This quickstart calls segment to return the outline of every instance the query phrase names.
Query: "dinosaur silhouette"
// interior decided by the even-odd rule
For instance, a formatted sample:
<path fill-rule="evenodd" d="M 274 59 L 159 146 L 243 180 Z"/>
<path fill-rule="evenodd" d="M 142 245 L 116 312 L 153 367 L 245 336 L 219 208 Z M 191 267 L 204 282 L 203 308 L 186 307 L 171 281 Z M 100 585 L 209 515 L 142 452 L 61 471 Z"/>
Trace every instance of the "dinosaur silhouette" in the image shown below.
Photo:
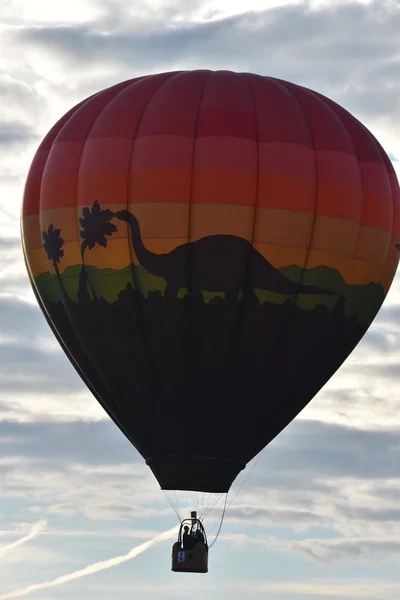
<path fill-rule="evenodd" d="M 166 254 L 157 254 L 150 251 L 144 246 L 141 236 L 139 222 L 133 214 L 126 210 L 121 210 L 114 215 L 120 220 L 126 221 L 130 227 L 133 247 L 139 263 L 150 273 L 166 279 L 167 285 L 163 296 L 176 299 L 179 288 L 187 287 L 190 274 L 189 266 L 193 266 L 194 276 L 190 279 L 192 293 L 201 297 L 202 290 L 213 291 L 225 291 L 225 297 L 237 300 L 237 294 L 243 283 L 243 279 L 240 275 L 248 265 L 246 277 L 248 288 L 267 290 L 286 295 L 291 295 L 299 293 L 333 295 L 332 290 L 306 285 L 298 285 L 286 277 L 274 267 L 244 238 L 226 234 L 210 235 L 193 242 L 182 244 Z"/>

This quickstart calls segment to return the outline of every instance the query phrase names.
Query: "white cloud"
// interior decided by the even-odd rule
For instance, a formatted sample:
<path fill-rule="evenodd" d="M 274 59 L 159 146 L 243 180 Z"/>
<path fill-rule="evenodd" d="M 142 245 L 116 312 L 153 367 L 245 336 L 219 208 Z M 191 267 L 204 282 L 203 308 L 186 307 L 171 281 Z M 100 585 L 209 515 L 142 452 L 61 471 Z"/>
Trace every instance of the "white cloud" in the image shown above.
<path fill-rule="evenodd" d="M 62 551 L 32 544 L 32 545 L 18 548 L 15 552 L 7 554 L 1 561 L 2 577 L 9 573 L 15 578 L 19 577 L 17 572 L 21 572 L 21 569 L 33 569 L 31 570 L 40 569 L 45 565 L 56 564 L 69 558 Z"/>
<path fill-rule="evenodd" d="M 357 562 L 365 560 L 366 562 L 377 564 L 383 560 L 396 561 L 398 553 L 400 549 L 400 535 L 395 537 L 379 538 L 370 538 L 322 539 L 309 539 L 302 541 L 292 543 L 291 546 L 294 550 L 299 550 L 304 552 L 312 558 L 323 562 L 332 563 L 353 561 Z"/>
<path fill-rule="evenodd" d="M 121 564 L 127 561 L 135 558 L 155 545 L 176 536 L 177 528 L 173 528 L 157 535 L 151 539 L 131 549 L 127 554 L 98 562 L 79 570 L 57 578 L 53 580 L 31 585 L 24 588 L 20 588 L 11 592 L 1 595 L 0 600 L 5 600 L 16 597 L 24 596 L 38 590 L 52 588 L 88 575 L 94 574 Z"/>
<path fill-rule="evenodd" d="M 25 270 L 19 240 L 19 214 L 25 176 L 39 139 L 66 110 L 91 93 L 134 75 L 181 68 L 231 68 L 281 77 L 321 91 L 349 109 L 370 128 L 393 158 L 400 175 L 400 62 L 398 50 L 400 15 L 397 2 L 329 0 L 250 2 L 161 0 L 130 3 L 116 0 L 73 1 L 60 5 L 41 0 L 31 4 L 17 0 L 2 3 L 0 33 L 4 42 L 0 59 L 0 95 L 4 100 L 0 115 L 0 353 L 0 420 L 2 511 L 10 524 L 21 520 L 18 511 L 50 519 L 51 527 L 36 545 L 27 545 L 7 554 L 6 589 L 15 589 L 17 559 L 41 575 L 57 546 L 70 538 L 85 539 L 87 554 L 95 554 L 101 536 L 144 538 L 153 535 L 159 521 L 171 523 L 175 517 L 148 468 L 85 388 L 54 339 L 35 302 Z M 303 597 L 398 600 L 400 585 L 389 562 L 397 560 L 400 536 L 399 498 L 400 420 L 397 400 L 399 396 L 400 280 L 397 276 L 381 314 L 351 358 L 296 420 L 271 444 L 227 514 L 220 541 L 229 558 L 240 556 L 240 573 L 249 557 L 272 556 L 275 561 L 305 559 L 314 576 L 236 580 L 233 573 L 238 563 L 232 564 L 232 581 L 203 580 L 191 593 L 190 600 L 209 594 L 234 600 L 272 596 L 289 600 Z M 148 600 L 182 597 L 182 584 L 170 579 L 161 587 L 135 580 L 135 592 Z M 353 564 L 379 565 L 386 580 L 348 579 L 348 571 L 339 570 Z M 333 564 L 338 578 L 321 578 L 319 569 Z M 55 559 L 68 563 L 78 546 Z M 121 600 L 133 594 L 120 581 Z M 221 504 L 210 518 L 208 528 L 221 513 Z M 105 579 L 97 597 L 103 598 L 107 588 Z M 14 537 L 26 535 L 28 528 L 14 531 Z M 66 598 L 78 588 L 65 588 Z"/>
<path fill-rule="evenodd" d="M 23 545 L 30 541 L 39 535 L 45 528 L 47 524 L 46 520 L 42 520 L 32 525 L 29 532 L 15 541 L 0 547 L 0 559 L 2 559 L 16 548 L 18 548 Z"/>
<path fill-rule="evenodd" d="M 2 7 L 2 15 L 5 22 L 15 23 L 21 20 L 21 14 L 24 20 L 34 23 L 53 22 L 76 22 L 89 21 L 95 18 L 99 15 L 99 9 L 94 1 L 90 0 L 69 0 L 68 3 L 60 4 L 56 4 L 48 0 L 36 0 L 34 4 L 27 3 L 22 0 L 4 0 Z"/>

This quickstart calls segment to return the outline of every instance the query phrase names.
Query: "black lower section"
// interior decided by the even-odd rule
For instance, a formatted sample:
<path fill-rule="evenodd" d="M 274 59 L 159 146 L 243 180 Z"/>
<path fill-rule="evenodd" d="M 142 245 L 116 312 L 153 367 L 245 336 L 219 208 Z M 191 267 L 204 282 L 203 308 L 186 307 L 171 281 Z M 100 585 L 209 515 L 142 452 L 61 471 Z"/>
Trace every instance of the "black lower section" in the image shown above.
<path fill-rule="evenodd" d="M 267 296 L 259 298 L 251 287 L 244 289 L 243 298 L 234 293 L 206 301 L 202 295 L 181 296 L 153 291 L 146 296 L 132 286 L 141 284 L 136 272 L 129 286 L 119 293 L 117 301 L 109 302 L 100 294 L 112 285 L 114 275 L 88 270 L 87 287 L 94 297 L 83 301 L 70 301 L 64 288 L 69 279 L 52 278 L 46 283 L 59 286 L 62 302 L 45 301 L 38 288 L 45 314 L 68 356 L 98 400 L 146 461 L 163 489 L 225 493 L 247 463 L 284 429 L 309 402 L 345 360 L 366 331 L 371 313 L 377 311 L 384 296 L 376 286 L 350 286 L 336 273 L 342 292 L 328 296 L 329 306 L 316 302 L 303 309 L 300 298 L 290 296 L 280 304 L 269 301 Z M 313 272 L 311 282 L 330 282 L 335 290 L 335 273 L 324 270 Z M 263 289 L 269 290 L 267 280 Z"/>
<path fill-rule="evenodd" d="M 233 482 L 241 470 L 245 469 L 246 463 L 242 461 L 204 457 L 175 455 L 166 455 L 147 459 L 146 461 L 160 485 L 161 489 L 170 490 L 199 491 L 213 493 L 227 493 Z"/>

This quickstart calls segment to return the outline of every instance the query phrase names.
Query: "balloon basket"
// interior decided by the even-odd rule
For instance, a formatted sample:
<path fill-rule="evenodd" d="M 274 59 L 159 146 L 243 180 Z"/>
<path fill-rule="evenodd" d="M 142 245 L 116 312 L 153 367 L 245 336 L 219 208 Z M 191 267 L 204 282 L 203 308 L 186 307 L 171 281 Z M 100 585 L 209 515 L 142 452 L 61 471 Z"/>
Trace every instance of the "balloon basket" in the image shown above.
<path fill-rule="evenodd" d="M 197 517 L 196 511 L 192 511 L 190 519 L 186 519 L 182 521 L 180 528 L 177 542 L 172 546 L 172 571 L 177 572 L 204 573 L 208 573 L 208 545 L 205 531 L 202 523 Z"/>
<path fill-rule="evenodd" d="M 194 548 L 190 550 L 183 550 L 180 543 L 176 542 L 173 546 L 172 551 L 172 571 L 177 572 L 200 573 L 208 573 L 208 548 L 206 544 L 202 542 L 197 542 Z"/>

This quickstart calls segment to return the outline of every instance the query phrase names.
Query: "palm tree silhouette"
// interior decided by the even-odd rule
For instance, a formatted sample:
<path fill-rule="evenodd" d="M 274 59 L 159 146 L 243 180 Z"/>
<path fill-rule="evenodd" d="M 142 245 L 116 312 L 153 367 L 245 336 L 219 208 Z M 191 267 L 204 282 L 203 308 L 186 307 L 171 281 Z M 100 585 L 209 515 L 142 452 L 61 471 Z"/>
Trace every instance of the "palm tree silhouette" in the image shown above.
<path fill-rule="evenodd" d="M 84 256 L 86 249 L 91 249 L 97 244 L 107 247 L 107 240 L 106 236 L 111 236 L 113 232 L 117 231 L 117 227 L 109 221 L 116 215 L 111 210 L 107 209 L 102 210 L 99 203 L 95 200 L 91 210 L 85 206 L 82 211 L 82 216 L 79 220 L 81 228 L 80 235 L 82 239 L 81 247 L 82 265 L 80 273 L 79 281 L 78 298 L 79 302 L 88 302 L 90 299 L 87 287 L 87 277 L 84 262 Z"/>
<path fill-rule="evenodd" d="M 47 232 L 42 230 L 43 247 L 49 261 L 52 261 L 61 290 L 65 298 L 67 297 L 62 281 L 58 265 L 60 263 L 60 259 L 64 256 L 64 250 L 61 249 L 64 244 L 64 240 L 60 236 L 61 229 L 54 229 L 54 224 L 49 224 Z"/>

